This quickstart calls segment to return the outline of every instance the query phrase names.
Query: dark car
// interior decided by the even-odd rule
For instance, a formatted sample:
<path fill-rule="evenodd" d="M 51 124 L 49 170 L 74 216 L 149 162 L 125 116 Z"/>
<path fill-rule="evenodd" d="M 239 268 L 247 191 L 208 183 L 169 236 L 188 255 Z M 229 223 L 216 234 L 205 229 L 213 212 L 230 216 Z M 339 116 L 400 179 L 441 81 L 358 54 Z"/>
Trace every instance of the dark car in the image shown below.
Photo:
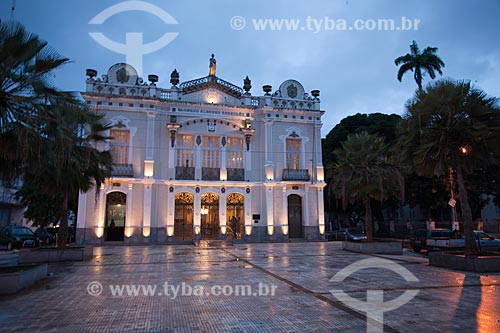
<path fill-rule="evenodd" d="M 15 248 L 34 247 L 38 246 L 38 241 L 35 235 L 32 230 L 26 227 L 16 226 L 4 226 L 0 231 L 0 244 L 5 245 L 9 251 Z"/>
<path fill-rule="evenodd" d="M 347 240 L 354 241 L 365 241 L 367 238 L 365 234 L 361 231 L 357 229 L 353 228 L 349 228 L 347 229 L 346 230 L 346 234 Z"/>
<path fill-rule="evenodd" d="M 43 227 L 39 227 L 34 233 L 37 238 L 39 239 L 40 243 L 44 243 L 42 244 L 47 245 L 54 244 L 56 241 L 56 235 L 51 228 Z"/>
<path fill-rule="evenodd" d="M 500 239 L 496 239 L 490 235 L 481 231 L 474 231 L 475 237 L 477 241 L 478 245 L 480 251 L 485 251 L 500 252 Z"/>
<path fill-rule="evenodd" d="M 341 230 L 337 230 L 328 232 L 326 236 L 328 240 L 340 240 L 345 241 L 343 240 L 358 241 L 362 241 L 366 240 L 366 235 L 361 231 L 355 228 L 348 228 Z"/>
<path fill-rule="evenodd" d="M 68 226 L 68 233 L 66 243 L 71 243 L 75 241 L 75 227 L 73 226 Z M 59 225 L 57 225 L 53 227 L 48 227 L 46 228 L 48 232 L 52 234 L 54 237 L 54 242 L 57 242 L 58 237 L 59 233 L 59 229 L 60 229 Z"/>

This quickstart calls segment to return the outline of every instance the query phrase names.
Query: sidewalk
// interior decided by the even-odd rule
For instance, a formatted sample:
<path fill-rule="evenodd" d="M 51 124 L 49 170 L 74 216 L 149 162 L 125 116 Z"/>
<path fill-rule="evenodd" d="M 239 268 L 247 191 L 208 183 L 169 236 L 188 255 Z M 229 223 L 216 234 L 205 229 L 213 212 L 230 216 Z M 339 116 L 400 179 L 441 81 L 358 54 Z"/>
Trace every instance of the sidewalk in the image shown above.
<path fill-rule="evenodd" d="M 53 274 L 43 283 L 18 295 L 0 298 L 0 323 L 2 332 L 254 332 L 366 332 L 366 318 L 364 312 L 345 305 L 330 293 L 331 289 L 341 290 L 365 303 L 368 290 L 382 290 L 385 302 L 398 297 L 408 290 L 420 290 L 415 298 L 394 311 L 384 313 L 385 331 L 400 332 L 500 332 L 500 274 L 486 275 L 446 270 L 427 266 L 427 258 L 418 256 L 368 256 L 341 251 L 339 242 L 317 243 L 243 244 L 224 249 L 202 249 L 191 246 L 117 247 L 95 248 L 96 257 L 90 262 L 51 265 L 49 271 Z M 178 293 L 176 297 L 162 289 L 154 295 L 137 294 L 113 296 L 111 286 L 140 285 L 164 286 L 165 282 L 170 286 L 191 287 L 202 286 L 204 291 L 212 290 L 215 285 L 233 291 L 237 285 L 249 285 L 254 292 L 275 286 L 275 293 L 252 294 L 243 296 L 206 293 L 197 296 Z M 344 268 L 362 259 L 388 259 L 410 271 L 420 281 L 408 282 L 397 274 L 382 267 L 364 269 L 347 277 L 341 282 L 330 282 L 331 278 Z M 96 281 L 102 286 L 101 294 L 92 295 Z"/>

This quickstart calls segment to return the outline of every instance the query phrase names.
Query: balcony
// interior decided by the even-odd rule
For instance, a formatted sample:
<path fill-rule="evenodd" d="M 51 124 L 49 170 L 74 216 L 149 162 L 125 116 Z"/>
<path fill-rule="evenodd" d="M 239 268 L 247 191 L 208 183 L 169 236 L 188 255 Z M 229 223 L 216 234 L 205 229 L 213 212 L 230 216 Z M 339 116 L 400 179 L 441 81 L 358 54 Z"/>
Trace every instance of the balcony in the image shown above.
<path fill-rule="evenodd" d="M 220 180 L 220 168 L 209 168 L 203 167 L 202 170 L 202 180 Z"/>
<path fill-rule="evenodd" d="M 176 167 L 175 170 L 175 179 L 178 180 L 194 180 L 195 178 L 195 167 Z"/>
<path fill-rule="evenodd" d="M 244 178 L 245 176 L 244 169 L 230 168 L 228 168 L 227 171 L 227 180 L 230 181 L 242 181 L 246 180 Z"/>
<path fill-rule="evenodd" d="M 310 176 L 308 172 L 308 169 L 283 169 L 283 175 L 282 177 L 283 181 L 308 181 L 310 180 Z"/>
<path fill-rule="evenodd" d="M 133 166 L 132 164 L 114 164 L 112 174 L 113 177 L 134 177 Z"/>

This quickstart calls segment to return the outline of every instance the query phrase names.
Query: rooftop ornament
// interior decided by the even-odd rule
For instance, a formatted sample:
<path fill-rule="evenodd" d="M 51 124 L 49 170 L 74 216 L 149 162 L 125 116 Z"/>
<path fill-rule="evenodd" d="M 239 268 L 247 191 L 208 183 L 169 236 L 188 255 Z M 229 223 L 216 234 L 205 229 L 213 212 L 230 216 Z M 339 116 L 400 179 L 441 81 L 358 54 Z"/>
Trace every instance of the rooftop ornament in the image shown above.
<path fill-rule="evenodd" d="M 311 94 L 315 99 L 319 98 L 320 94 L 320 90 L 313 90 L 312 89 Z"/>
<path fill-rule="evenodd" d="M 252 88 L 251 81 L 247 75 L 246 78 L 242 81 L 244 82 L 243 89 L 245 90 L 245 94 L 249 94 L 249 92 L 251 89 Z"/>
<path fill-rule="evenodd" d="M 149 74 L 148 77 L 148 79 L 151 83 L 151 85 L 155 86 L 159 79 L 158 75 L 153 74 Z"/>
<path fill-rule="evenodd" d="M 272 91 L 272 86 L 270 85 L 265 85 L 262 87 L 264 92 L 265 92 L 265 96 L 269 96 L 271 91 Z"/>
<path fill-rule="evenodd" d="M 92 79 L 97 76 L 97 70 L 91 69 L 86 69 L 86 75 L 90 78 Z"/>
<path fill-rule="evenodd" d="M 174 69 L 171 74 L 170 84 L 171 83 L 175 88 L 179 83 L 179 76 L 180 78 L 179 72 L 175 69 Z"/>

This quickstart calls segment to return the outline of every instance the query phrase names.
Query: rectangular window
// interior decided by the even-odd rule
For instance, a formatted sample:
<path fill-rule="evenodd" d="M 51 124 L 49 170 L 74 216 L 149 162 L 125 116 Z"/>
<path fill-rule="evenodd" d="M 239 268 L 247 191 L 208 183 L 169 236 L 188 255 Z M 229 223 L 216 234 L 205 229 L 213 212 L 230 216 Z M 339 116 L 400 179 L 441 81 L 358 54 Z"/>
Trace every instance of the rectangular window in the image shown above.
<path fill-rule="evenodd" d="M 244 159 L 243 138 L 237 137 L 227 137 L 227 169 L 244 169 Z"/>
<path fill-rule="evenodd" d="M 301 145 L 301 140 L 299 139 L 286 139 L 286 168 L 289 169 L 297 170 L 301 169 L 300 161 L 301 157 L 300 155 Z"/>
<path fill-rule="evenodd" d="M 177 137 L 177 146 L 176 167 L 195 167 L 195 157 L 194 136 L 190 135 L 179 134 Z"/>
<path fill-rule="evenodd" d="M 121 130 L 113 129 L 110 131 L 110 135 L 112 138 L 110 142 L 110 153 L 112 157 L 114 165 L 125 165 L 129 164 L 129 152 L 130 134 L 129 130 Z"/>
<path fill-rule="evenodd" d="M 220 140 L 219 136 L 204 136 L 202 141 L 203 163 L 202 167 L 207 168 L 220 168 Z"/>

